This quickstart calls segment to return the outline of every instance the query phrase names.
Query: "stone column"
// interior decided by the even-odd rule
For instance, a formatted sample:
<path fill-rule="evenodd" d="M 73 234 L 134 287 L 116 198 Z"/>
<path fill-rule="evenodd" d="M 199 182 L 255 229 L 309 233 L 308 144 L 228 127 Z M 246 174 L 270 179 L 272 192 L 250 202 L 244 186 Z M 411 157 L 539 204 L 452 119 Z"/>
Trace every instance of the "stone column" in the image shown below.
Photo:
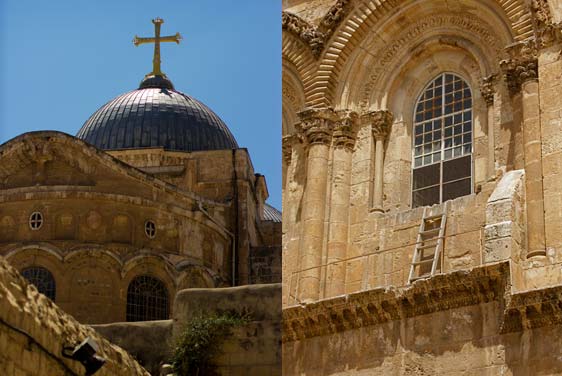
<path fill-rule="evenodd" d="M 356 136 L 357 113 L 349 111 L 337 111 L 338 119 L 335 124 L 333 135 L 333 148 L 332 168 L 333 172 L 330 205 L 329 231 L 327 251 L 327 276 L 324 297 L 330 297 L 345 294 L 345 280 L 346 266 L 345 259 L 347 254 L 349 216 L 351 171 L 352 154 Z"/>
<path fill-rule="evenodd" d="M 309 109 L 298 113 L 301 121 L 296 127 L 303 137 L 306 143 L 307 152 L 306 179 L 302 217 L 302 236 L 300 248 L 300 275 L 297 295 L 300 302 L 306 303 L 316 301 L 319 297 L 320 277 L 324 236 L 324 228 L 326 201 L 329 153 L 333 128 L 336 115 L 332 109 L 326 108 L 322 109 Z"/>
<path fill-rule="evenodd" d="M 480 88 L 482 96 L 486 102 L 487 110 L 488 148 L 488 160 L 487 173 L 489 181 L 494 180 L 496 176 L 495 159 L 495 143 L 494 126 L 495 128 L 494 119 L 494 98 L 496 90 L 497 75 L 493 74 L 482 79 Z"/>
<path fill-rule="evenodd" d="M 375 145 L 374 177 L 373 178 L 373 198 L 371 206 L 371 211 L 380 212 L 384 212 L 383 207 L 383 190 L 384 158 L 384 143 L 390 131 L 393 119 L 391 112 L 384 110 L 367 112 L 362 115 L 362 123 L 370 124 Z"/>
<path fill-rule="evenodd" d="M 527 220 L 527 258 L 546 255 L 544 206 L 543 191 L 542 156 L 542 146 L 540 116 L 537 51 L 533 41 L 516 44 L 508 49 L 511 59 L 500 62 L 511 93 L 521 92 L 521 102 L 522 106 L 524 155 L 525 181 Z"/>

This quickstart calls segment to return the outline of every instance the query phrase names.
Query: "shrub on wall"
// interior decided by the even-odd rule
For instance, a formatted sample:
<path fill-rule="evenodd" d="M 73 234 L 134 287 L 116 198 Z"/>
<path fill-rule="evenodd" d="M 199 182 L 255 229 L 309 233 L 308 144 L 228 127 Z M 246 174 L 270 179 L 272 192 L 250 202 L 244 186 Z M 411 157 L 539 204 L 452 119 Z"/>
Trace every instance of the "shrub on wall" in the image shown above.
<path fill-rule="evenodd" d="M 172 358 L 172 366 L 175 374 L 179 376 L 191 376 L 214 375 L 216 371 L 212 361 L 221 353 L 222 345 L 225 339 L 232 335 L 232 328 L 242 325 L 250 321 L 248 314 L 242 315 L 235 312 L 227 312 L 229 313 L 217 314 L 210 316 L 199 316 L 195 317 L 188 322 L 184 331 L 180 336 L 176 344 Z"/>

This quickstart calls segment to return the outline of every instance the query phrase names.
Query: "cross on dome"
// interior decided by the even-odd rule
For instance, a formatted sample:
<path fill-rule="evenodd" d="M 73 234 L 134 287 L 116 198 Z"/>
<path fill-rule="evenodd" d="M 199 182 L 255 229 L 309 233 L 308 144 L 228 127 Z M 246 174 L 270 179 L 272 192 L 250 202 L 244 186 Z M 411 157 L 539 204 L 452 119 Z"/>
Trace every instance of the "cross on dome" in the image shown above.
<path fill-rule="evenodd" d="M 136 34 L 133 40 L 133 44 L 137 46 L 148 43 L 154 43 L 154 47 L 153 68 L 152 72 L 145 76 L 166 76 L 161 70 L 160 47 L 160 42 L 176 42 L 178 45 L 182 39 L 182 38 L 179 32 L 174 35 L 170 36 L 165 36 L 161 37 L 160 34 L 161 25 L 165 22 L 163 19 L 157 17 L 151 21 L 155 27 L 155 37 L 138 37 Z"/>

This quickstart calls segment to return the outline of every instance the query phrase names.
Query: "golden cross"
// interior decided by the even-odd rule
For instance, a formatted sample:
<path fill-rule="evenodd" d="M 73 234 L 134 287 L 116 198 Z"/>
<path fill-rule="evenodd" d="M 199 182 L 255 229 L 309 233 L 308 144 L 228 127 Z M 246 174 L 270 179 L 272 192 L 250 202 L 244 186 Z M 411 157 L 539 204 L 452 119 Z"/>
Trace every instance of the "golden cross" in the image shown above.
<path fill-rule="evenodd" d="M 175 42 L 179 44 L 182 38 L 179 32 L 172 36 L 167 36 L 161 37 L 160 32 L 161 24 L 163 24 L 165 20 L 158 18 L 151 20 L 155 27 L 155 37 L 142 38 L 135 35 L 133 42 L 136 47 L 141 44 L 150 43 L 154 43 L 153 71 L 147 75 L 158 75 L 162 76 L 164 75 L 161 70 L 160 49 L 160 42 Z"/>

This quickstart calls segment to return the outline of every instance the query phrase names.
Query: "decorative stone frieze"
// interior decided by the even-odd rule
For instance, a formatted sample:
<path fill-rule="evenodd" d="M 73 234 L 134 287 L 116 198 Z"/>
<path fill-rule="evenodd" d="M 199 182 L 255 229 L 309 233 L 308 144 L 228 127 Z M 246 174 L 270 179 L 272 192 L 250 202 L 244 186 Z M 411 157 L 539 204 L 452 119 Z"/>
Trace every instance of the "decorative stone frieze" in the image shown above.
<path fill-rule="evenodd" d="M 480 85 L 480 90 L 483 97 L 488 107 L 493 105 L 494 101 L 494 95 L 496 91 L 496 86 L 498 79 L 498 74 L 493 74 L 486 77 L 482 78 Z"/>
<path fill-rule="evenodd" d="M 329 144 L 331 141 L 334 125 L 338 117 L 335 111 L 330 108 L 324 108 L 320 109 L 308 109 L 298 113 L 298 115 L 301 121 L 296 126 L 297 131 L 302 135 L 308 146 L 314 144 Z"/>
<path fill-rule="evenodd" d="M 511 95 L 513 95 L 519 92 L 523 83 L 529 80 L 536 80 L 538 77 L 538 54 L 536 42 L 535 40 L 529 40 L 527 41 L 510 45 L 505 49 L 511 58 L 500 61 L 500 66 L 502 70 Z"/>
<path fill-rule="evenodd" d="M 376 140 L 382 139 L 383 141 L 387 137 L 390 132 L 391 127 L 393 119 L 393 115 L 390 111 L 382 110 L 365 113 L 361 117 L 361 119 L 364 124 L 371 124 L 372 133 Z"/>
<path fill-rule="evenodd" d="M 292 33 L 310 46 L 312 52 L 315 57 L 318 57 L 323 49 L 326 38 L 324 34 L 317 30 L 315 26 L 309 23 L 305 20 L 294 14 L 287 12 L 282 12 L 282 29 Z"/>
<path fill-rule="evenodd" d="M 283 311 L 283 342 L 290 342 L 318 336 L 322 336 L 383 323 L 441 311 L 504 299 L 507 289 L 510 271 L 508 261 L 470 270 L 438 275 L 426 280 L 421 280 L 408 287 L 400 289 L 380 288 L 356 293 L 304 305 L 287 308 Z"/>
<path fill-rule="evenodd" d="M 354 146 L 356 138 L 356 127 L 358 116 L 355 112 L 347 110 L 341 110 L 337 112 L 338 119 L 336 122 L 334 128 L 333 137 L 334 147 L 339 148 L 344 148 L 352 150 Z"/>
<path fill-rule="evenodd" d="M 335 4 L 331 7 L 322 19 L 318 27 L 311 24 L 305 20 L 294 14 L 287 12 L 282 12 L 282 29 L 292 33 L 310 46 L 313 54 L 317 59 L 321 55 L 326 43 L 330 38 L 341 22 L 349 12 L 351 8 L 351 0 L 337 0 Z"/>

